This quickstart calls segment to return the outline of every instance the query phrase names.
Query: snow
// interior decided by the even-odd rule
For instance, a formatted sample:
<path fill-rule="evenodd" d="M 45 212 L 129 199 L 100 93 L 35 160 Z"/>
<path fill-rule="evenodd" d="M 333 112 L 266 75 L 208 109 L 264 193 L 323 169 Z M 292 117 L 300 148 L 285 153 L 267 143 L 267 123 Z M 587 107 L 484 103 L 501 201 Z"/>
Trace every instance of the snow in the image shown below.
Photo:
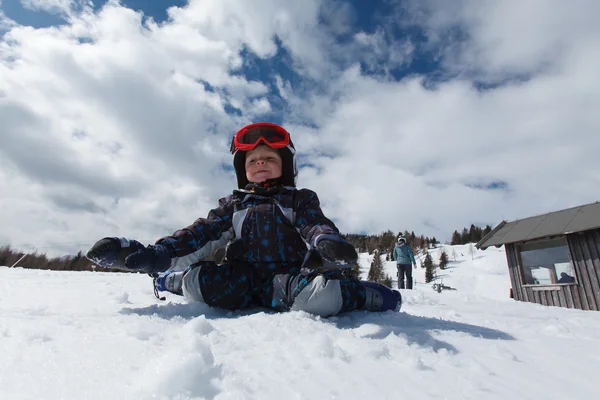
<path fill-rule="evenodd" d="M 301 312 L 278 314 L 262 310 L 235 312 L 211 309 L 201 303 L 186 303 L 182 298 L 169 294 L 163 303 L 154 297 L 150 277 L 140 274 L 47 271 L 0 267 L 0 398 L 5 399 L 384 399 L 594 399 L 600 392 L 595 373 L 600 367 L 600 312 L 574 310 L 513 301 L 509 296 L 509 282 L 503 248 L 469 252 L 469 246 L 444 246 L 451 261 L 447 270 L 438 272 L 439 280 L 457 290 L 437 292 L 424 282 L 424 269 L 415 270 L 415 290 L 402 290 L 404 301 L 402 312 L 373 313 L 359 312 L 323 319 Z M 360 254 L 360 261 L 365 276 L 373 256 Z M 388 274 L 395 278 L 394 262 L 383 262 Z M 439 260 L 439 249 L 430 250 L 434 260 Z"/>

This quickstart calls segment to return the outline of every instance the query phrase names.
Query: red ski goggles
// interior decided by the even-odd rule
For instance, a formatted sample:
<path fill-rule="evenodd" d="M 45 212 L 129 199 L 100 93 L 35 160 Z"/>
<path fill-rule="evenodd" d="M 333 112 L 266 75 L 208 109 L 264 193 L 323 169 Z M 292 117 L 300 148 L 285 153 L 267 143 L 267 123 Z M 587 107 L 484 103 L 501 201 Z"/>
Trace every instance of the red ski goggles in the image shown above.
<path fill-rule="evenodd" d="M 259 122 L 245 126 L 236 133 L 233 139 L 230 150 L 232 154 L 239 150 L 244 151 L 248 151 L 253 149 L 262 142 L 272 148 L 284 148 L 290 144 L 290 137 L 288 132 L 280 126 L 275 124 L 263 122 Z"/>

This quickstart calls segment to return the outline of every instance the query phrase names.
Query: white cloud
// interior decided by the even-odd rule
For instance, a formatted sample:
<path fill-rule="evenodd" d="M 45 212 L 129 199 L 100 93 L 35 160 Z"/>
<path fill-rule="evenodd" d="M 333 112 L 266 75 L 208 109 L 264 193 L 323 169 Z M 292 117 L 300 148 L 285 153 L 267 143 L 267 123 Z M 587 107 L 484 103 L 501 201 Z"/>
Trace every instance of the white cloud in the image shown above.
<path fill-rule="evenodd" d="M 14 201 L 0 216 L 1 225 L 12 227 L 8 234 L 13 244 L 71 243 L 96 240 L 98 236 L 110 233 L 145 238 L 156 238 L 190 223 L 216 205 L 216 199 L 230 191 L 234 183 L 233 175 L 221 166 L 230 163 L 228 148 L 230 135 L 246 121 L 270 110 L 270 103 L 263 97 L 269 91 L 263 82 L 246 80 L 240 73 L 242 49 L 247 46 L 262 57 L 274 53 L 274 16 L 294 12 L 296 23 L 303 24 L 299 7 L 267 15 L 247 5 L 196 0 L 187 7 L 169 9 L 173 21 L 159 26 L 150 21 L 142 25 L 142 15 L 113 2 L 96 14 L 86 8 L 71 16 L 69 25 L 44 29 L 14 26 L 0 43 L 0 79 L 4 96 L 0 98 L 0 139 L 2 143 L 0 164 L 4 177 L 1 192 L 11 191 Z M 238 107 L 243 113 L 239 118 L 225 114 L 226 103 Z M 41 215 L 52 215 L 43 230 L 32 228 L 43 221 Z M 193 187 L 185 196 L 178 188 Z M 106 227 L 107 232 L 99 232 L 98 226 Z M 307 19 L 305 26 L 317 23 Z M 207 9 L 212 19 L 205 19 Z"/>
<path fill-rule="evenodd" d="M 543 71 L 556 71 L 573 64 L 570 58 L 581 46 L 586 46 L 586 53 L 597 42 L 599 29 L 596 18 L 600 13 L 600 3 L 592 0 L 577 0 L 567 3 L 560 0 L 533 0 L 524 2 L 516 0 L 496 1 L 462 0 L 451 2 L 440 0 L 412 0 L 403 4 L 404 23 L 424 26 L 429 37 L 435 45 L 442 44 L 446 46 L 446 66 L 457 71 L 476 71 L 482 78 L 495 79 L 513 75 L 534 74 Z M 466 37 L 466 42 L 457 44 L 456 36 Z M 598 52 L 587 53 L 598 61 Z"/>
<path fill-rule="evenodd" d="M 310 183 L 337 200 L 325 207 L 339 222 L 343 231 L 381 231 L 385 227 L 414 227 L 438 234 L 427 225 L 438 226 L 440 235 L 448 235 L 451 230 L 472 223 L 494 223 L 598 200 L 600 180 L 595 173 L 600 167 L 597 155 L 600 145 L 600 118 L 595 111 L 599 106 L 600 81 L 596 72 L 600 67 L 600 27 L 586 14 L 598 6 L 590 3 L 574 12 L 570 4 L 555 4 L 540 14 L 536 8 L 523 8 L 514 3 L 482 3 L 464 2 L 465 7 L 449 11 L 449 4 L 417 21 L 439 37 L 448 26 L 459 23 L 472 40 L 461 44 L 462 52 L 445 60 L 454 72 L 469 73 L 461 79 L 439 84 L 435 90 L 425 90 L 418 77 L 397 83 L 364 77 L 353 67 L 323 95 L 310 100 L 313 107 L 301 112 L 314 118 L 321 134 L 318 140 L 298 141 L 314 153 L 306 162 L 320 167 L 320 175 L 311 170 Z M 530 80 L 483 92 L 475 89 L 469 77 L 475 69 L 478 78 L 500 80 L 519 74 L 530 74 Z M 490 185 L 507 183 L 507 190 L 486 191 L 472 187 Z M 560 43 L 567 52 L 548 53 Z M 519 32 L 527 29 L 530 36 L 523 41 Z M 555 31 L 547 35 L 548 24 L 555 25 Z M 526 58 L 517 58 L 516 53 L 528 53 Z M 440 16 L 449 16 L 449 21 L 439 22 Z M 317 149 L 324 149 L 325 157 L 319 154 Z M 545 15 L 552 9 L 557 15 Z M 508 50 L 514 46 L 521 50 Z"/>
<path fill-rule="evenodd" d="M 280 111 L 270 96 L 277 95 L 285 101 L 284 124 L 290 130 L 301 157 L 300 186 L 317 190 L 326 212 L 344 232 L 396 230 L 405 229 L 445 238 L 455 229 L 474 223 L 493 223 L 597 200 L 600 139 L 599 97 L 600 29 L 592 18 L 596 2 L 562 3 L 536 7 L 515 2 L 427 2 L 402 12 L 412 18 L 401 23 L 425 28 L 432 45 L 444 45 L 441 61 L 457 79 L 437 84 L 434 90 L 425 89 L 420 76 L 394 82 L 388 75 L 390 68 L 410 63 L 418 49 L 406 38 L 395 39 L 382 27 L 368 34 L 350 30 L 356 12 L 344 2 L 337 13 L 316 1 L 298 2 L 193 0 L 189 6 L 169 9 L 170 21 L 158 24 L 114 2 L 97 13 L 88 8 L 70 12 L 69 25 L 43 29 L 13 26 L 0 42 L 0 190 L 3 194 L 0 225 L 11 229 L 1 232 L 15 244 L 33 244 L 59 252 L 74 251 L 106 235 L 122 235 L 149 241 L 187 225 L 208 212 L 235 185 L 228 152 L 230 135 L 243 124 Z M 262 58 L 277 57 L 279 41 L 291 57 L 290 68 L 309 83 L 291 82 L 278 71 L 250 79 L 243 76 L 247 50 Z M 487 91 L 477 91 L 471 83 L 473 76 L 495 82 L 525 74 L 531 79 Z M 447 40 L 449 26 L 460 26 L 469 39 L 462 42 Z M 382 69 L 377 77 L 366 77 L 360 63 Z M 488 191 L 476 188 L 505 181 L 508 190 Z M 355 40 L 334 46 L 337 36 L 351 33 Z M 228 106 L 238 109 L 234 116 L 225 111 Z"/>
<path fill-rule="evenodd" d="M 83 6 L 87 5 L 90 1 L 74 0 L 18 0 L 24 8 L 36 11 L 44 11 L 57 14 L 63 14 L 67 15 L 71 14 L 73 7 L 79 4 Z"/>
<path fill-rule="evenodd" d="M 320 11 L 320 18 L 326 22 L 327 27 L 333 34 L 337 35 L 352 34 L 357 18 L 357 12 L 350 3 L 340 0 L 331 0 L 321 4 Z"/>
<path fill-rule="evenodd" d="M 393 68 L 397 68 L 410 63 L 414 49 L 414 45 L 408 40 L 403 40 L 394 41 L 389 39 L 382 27 L 372 34 L 368 34 L 364 32 L 357 33 L 354 38 L 359 48 L 363 53 L 364 60 L 372 71 L 378 71 L 381 67 L 387 72 Z"/>
<path fill-rule="evenodd" d="M 324 118 L 321 140 L 300 144 L 310 148 L 314 155 L 307 161 L 321 168 L 322 174 L 309 176 L 312 183 L 327 193 L 334 193 L 338 201 L 328 209 L 339 221 L 345 231 L 369 230 L 376 231 L 375 227 L 424 226 L 426 221 L 440 227 L 440 234 L 473 222 L 498 222 L 503 218 L 516 218 L 594 200 L 599 188 L 595 172 L 600 165 L 595 155 L 600 147 L 600 139 L 596 133 L 600 120 L 592 110 L 600 104 L 595 101 L 582 108 L 580 103 L 589 97 L 575 93 L 566 87 L 549 98 L 548 87 L 560 88 L 565 85 L 560 77 L 542 78 L 529 84 L 480 93 L 467 82 L 458 82 L 442 85 L 435 91 L 426 91 L 416 79 L 393 84 L 354 76 L 347 79 L 346 86 L 352 95 L 338 105 L 334 114 Z M 496 182 L 506 182 L 510 191 L 487 191 L 470 188 L 465 185 L 487 185 Z M 325 154 L 336 154 L 335 158 L 317 155 L 317 148 L 325 149 Z M 592 75 L 580 78 L 588 82 Z M 569 101 L 561 99 L 567 93 Z"/>

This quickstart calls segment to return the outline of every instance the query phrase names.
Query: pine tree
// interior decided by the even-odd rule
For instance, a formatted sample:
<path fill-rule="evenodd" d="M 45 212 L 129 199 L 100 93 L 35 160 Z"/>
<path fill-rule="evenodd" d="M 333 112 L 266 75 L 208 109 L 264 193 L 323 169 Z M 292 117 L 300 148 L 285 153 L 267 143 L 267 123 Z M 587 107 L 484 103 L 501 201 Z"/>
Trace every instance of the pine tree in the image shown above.
<path fill-rule="evenodd" d="M 462 244 L 461 237 L 461 236 L 456 229 L 452 235 L 451 244 L 452 245 L 457 245 Z"/>
<path fill-rule="evenodd" d="M 476 243 L 480 241 L 482 237 L 482 228 L 478 227 L 473 224 L 471 224 L 469 232 L 470 238 L 470 242 L 472 243 Z"/>
<path fill-rule="evenodd" d="M 367 252 L 369 255 L 373 254 L 376 248 L 376 246 L 377 245 L 373 244 L 373 241 L 369 239 L 367 242 L 366 246 Z"/>
<path fill-rule="evenodd" d="M 426 270 L 425 273 L 425 282 L 428 283 L 432 281 L 434 277 L 434 268 L 433 261 L 431 256 L 428 252 L 423 262 L 423 265 Z"/>
<path fill-rule="evenodd" d="M 470 234 L 467 228 L 463 228 L 461 235 L 461 240 L 462 244 L 466 244 L 470 242 Z"/>
<path fill-rule="evenodd" d="M 385 276 L 381 283 L 386 286 L 390 288 L 392 288 L 392 277 L 386 274 L 383 275 Z"/>
<path fill-rule="evenodd" d="M 377 249 L 373 254 L 373 260 L 370 267 L 368 274 L 368 280 L 376 282 L 380 282 L 383 277 L 383 270 L 379 252 Z"/>
<path fill-rule="evenodd" d="M 384 272 L 380 254 L 379 249 L 374 252 L 373 260 L 370 267 L 368 275 L 368 280 L 380 283 L 391 288 L 392 286 L 392 278 Z"/>
<path fill-rule="evenodd" d="M 441 270 L 444 270 L 448 264 L 449 260 L 448 261 L 448 256 L 445 250 L 442 250 L 439 261 L 439 266 Z"/>
<path fill-rule="evenodd" d="M 381 235 L 380 240 L 379 247 L 382 252 L 385 252 L 397 242 L 397 238 L 394 234 L 393 232 L 388 230 Z"/>
<path fill-rule="evenodd" d="M 484 229 L 482 233 L 482 237 L 486 236 L 488 234 L 492 231 L 492 229 L 490 225 L 486 225 L 486 227 Z"/>

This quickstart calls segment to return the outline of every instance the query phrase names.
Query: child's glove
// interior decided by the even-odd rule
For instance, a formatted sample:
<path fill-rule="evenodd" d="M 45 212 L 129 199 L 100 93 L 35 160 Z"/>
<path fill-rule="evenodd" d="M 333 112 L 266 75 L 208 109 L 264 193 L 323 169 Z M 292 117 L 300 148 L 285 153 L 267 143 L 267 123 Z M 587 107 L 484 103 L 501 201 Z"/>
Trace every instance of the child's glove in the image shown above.
<path fill-rule="evenodd" d="M 138 250 L 134 253 L 128 256 L 125 261 L 125 267 L 130 270 L 135 270 L 150 273 L 166 272 L 171 267 L 171 257 L 167 248 L 162 245 L 158 244 L 156 245 L 149 245 L 146 247 Z"/>
<path fill-rule="evenodd" d="M 358 257 L 356 251 L 352 245 L 338 235 L 326 234 L 318 236 L 315 240 L 313 245 L 306 256 L 304 266 L 310 268 L 322 267 L 338 269 L 343 268 L 350 268 L 354 266 Z"/>
<path fill-rule="evenodd" d="M 131 271 L 137 271 L 150 273 L 163 271 L 167 270 L 170 265 L 170 256 L 166 248 L 160 245 L 151 245 L 147 247 L 135 240 L 131 240 L 124 238 L 108 237 L 100 240 L 87 252 L 86 256 L 89 260 L 98 265 L 105 268 L 112 268 Z"/>
<path fill-rule="evenodd" d="M 145 247 L 139 242 L 135 240 L 129 240 L 125 238 L 107 237 L 95 243 L 87 253 L 86 257 L 95 264 L 105 268 L 127 269 L 125 266 L 125 259 L 131 254 Z"/>

